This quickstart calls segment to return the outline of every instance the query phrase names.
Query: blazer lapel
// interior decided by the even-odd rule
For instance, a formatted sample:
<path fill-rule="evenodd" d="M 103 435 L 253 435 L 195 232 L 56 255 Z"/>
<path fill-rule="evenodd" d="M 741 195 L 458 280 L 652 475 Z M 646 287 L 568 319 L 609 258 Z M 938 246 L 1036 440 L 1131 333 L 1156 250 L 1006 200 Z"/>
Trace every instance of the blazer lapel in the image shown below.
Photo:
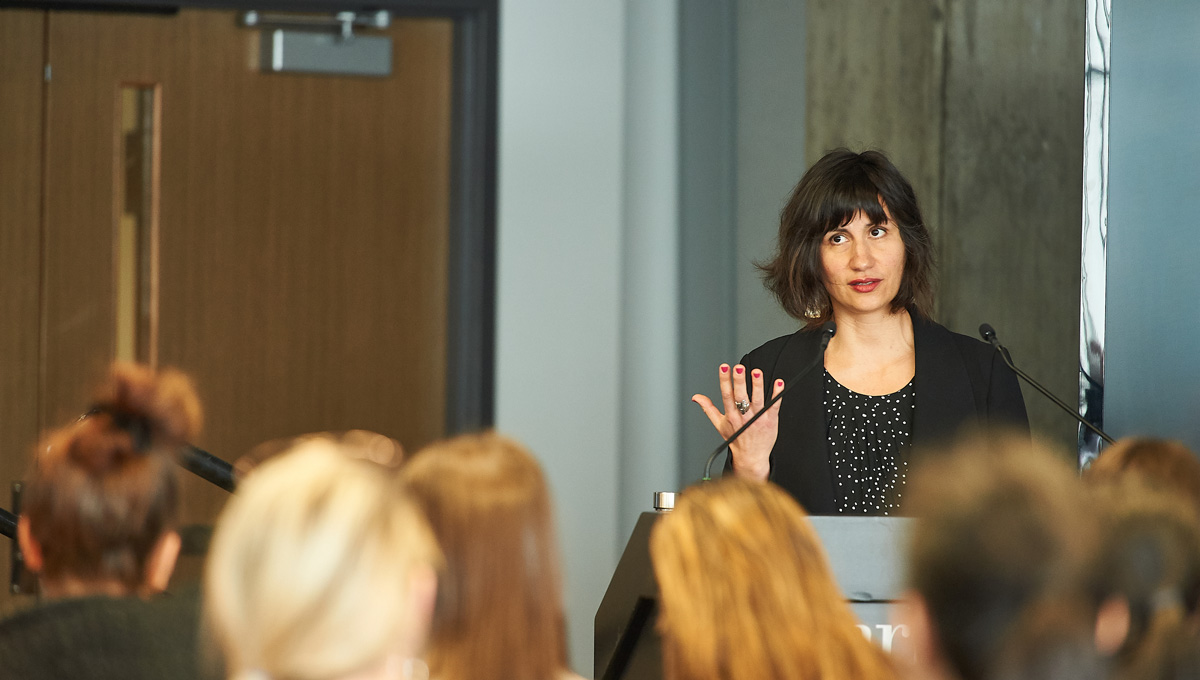
<path fill-rule="evenodd" d="M 953 437 L 962 423 L 974 420 L 976 415 L 975 402 L 967 369 L 962 357 L 955 345 L 950 331 L 910 311 L 913 324 L 916 359 L 915 380 L 916 408 L 913 425 L 913 445 L 918 446 L 938 443 Z"/>
<path fill-rule="evenodd" d="M 802 330 L 792 335 L 781 353 L 772 373 L 772 380 L 781 378 L 787 381 L 808 366 L 812 366 L 787 393 L 781 404 L 779 435 L 772 457 L 771 479 L 782 486 L 795 490 L 797 498 L 811 514 L 831 513 L 835 511 L 832 477 L 828 459 L 825 421 L 823 367 L 818 360 L 820 333 Z"/>

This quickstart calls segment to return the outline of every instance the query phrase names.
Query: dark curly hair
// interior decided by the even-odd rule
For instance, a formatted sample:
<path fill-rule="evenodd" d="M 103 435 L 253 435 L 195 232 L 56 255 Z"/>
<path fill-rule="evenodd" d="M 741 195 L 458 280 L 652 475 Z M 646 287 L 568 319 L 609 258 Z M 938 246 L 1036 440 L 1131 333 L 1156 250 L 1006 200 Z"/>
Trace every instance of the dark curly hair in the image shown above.
<path fill-rule="evenodd" d="M 909 306 L 927 318 L 931 314 L 934 294 L 935 260 L 932 243 L 911 185 L 882 152 L 872 150 L 859 153 L 840 148 L 826 154 L 802 175 L 782 213 L 776 253 L 772 259 L 757 265 L 763 273 L 764 283 L 790 315 L 815 328 L 831 318 L 832 306 L 823 279 L 821 245 L 824 235 L 849 223 L 861 212 L 875 225 L 887 222 L 889 212 L 905 246 L 905 269 L 899 290 L 892 302 L 893 312 Z"/>

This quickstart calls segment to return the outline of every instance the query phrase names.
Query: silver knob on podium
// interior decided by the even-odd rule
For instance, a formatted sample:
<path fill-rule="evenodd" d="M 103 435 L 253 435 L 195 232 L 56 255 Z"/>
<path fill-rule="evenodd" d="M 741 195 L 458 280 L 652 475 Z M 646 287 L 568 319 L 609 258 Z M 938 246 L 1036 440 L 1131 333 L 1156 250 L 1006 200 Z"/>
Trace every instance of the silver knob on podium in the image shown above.
<path fill-rule="evenodd" d="M 660 512 L 668 512 L 674 509 L 676 492 L 656 491 L 653 496 L 654 510 Z"/>

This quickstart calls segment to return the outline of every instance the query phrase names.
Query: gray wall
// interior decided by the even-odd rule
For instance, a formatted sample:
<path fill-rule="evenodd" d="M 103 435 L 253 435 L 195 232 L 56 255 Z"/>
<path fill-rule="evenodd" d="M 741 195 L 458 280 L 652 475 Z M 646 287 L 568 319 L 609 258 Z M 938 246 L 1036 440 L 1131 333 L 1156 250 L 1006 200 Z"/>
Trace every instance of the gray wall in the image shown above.
<path fill-rule="evenodd" d="M 913 183 L 939 250 L 941 271 L 936 318 L 951 329 L 976 337 L 979 323 L 991 322 L 1019 365 L 1070 404 L 1077 394 L 1083 132 L 1084 5 L 1074 0 L 909 0 L 881 5 L 870 0 L 810 0 L 808 22 L 808 159 L 836 146 L 883 148 Z M 1077 430 L 1070 419 L 1035 390 L 1023 389 L 1033 428 L 1074 451 Z"/>
<path fill-rule="evenodd" d="M 736 279 L 737 285 L 735 335 L 738 357 L 773 337 L 794 332 L 800 323 L 786 315 L 763 286 L 761 276 L 753 262 L 767 260 L 774 252 L 779 223 L 779 214 L 807 165 L 805 161 L 805 3 L 741 0 L 736 5 L 735 60 L 735 205 Z"/>
<path fill-rule="evenodd" d="M 734 76 L 736 71 L 736 5 L 730 0 L 687 0 L 680 5 L 679 45 L 680 53 L 680 190 L 680 295 L 679 396 L 679 487 L 700 479 L 706 454 L 721 441 L 700 409 L 686 400 L 694 393 L 706 393 L 715 398 L 717 365 L 740 357 L 736 343 L 737 241 L 735 232 L 736 124 Z"/>
<path fill-rule="evenodd" d="M 673 0 L 586 3 L 551 0 L 508 0 L 501 6 L 499 196 L 495 421 L 497 429 L 523 441 L 542 462 L 556 502 L 556 520 L 563 554 L 571 668 L 588 677 L 593 671 L 593 618 L 637 513 L 650 507 L 652 491 L 675 489 L 677 477 L 679 284 L 678 263 L 678 51 L 675 40 L 680 13 Z"/>
<path fill-rule="evenodd" d="M 778 3 L 759 0 L 689 0 L 680 5 L 680 372 L 680 486 L 699 480 L 707 454 L 721 441 L 700 409 L 686 400 L 694 393 L 704 393 L 718 401 L 717 365 L 738 360 L 743 354 L 771 338 L 794 331 L 800 324 L 784 314 L 763 286 L 754 262 L 768 257 L 774 248 L 780 210 L 806 166 L 804 159 L 805 99 L 805 2 Z"/>
<path fill-rule="evenodd" d="M 617 560 L 620 471 L 619 448 L 621 309 L 625 9 L 622 3 L 561 3 L 554 0 L 526 0 L 503 3 L 500 31 L 500 121 L 495 427 L 526 443 L 543 463 L 556 502 L 558 530 L 564 556 L 570 655 L 574 670 L 590 674 L 592 659 L 592 617 Z"/>
<path fill-rule="evenodd" d="M 678 405 L 683 401 L 679 394 L 679 292 L 679 90 L 678 9 L 675 0 L 634 1 L 627 4 L 626 31 L 626 72 L 622 302 L 621 413 L 619 538 L 630 535 L 640 514 L 651 509 L 654 491 L 675 490 L 678 475 Z"/>
<path fill-rule="evenodd" d="M 1105 388 L 1105 428 L 1114 436 L 1141 434 L 1182 439 L 1195 450 L 1200 450 L 1200 356 L 1196 341 L 1200 331 L 1200 275 L 1194 205 L 1200 194 L 1200 174 L 1194 164 L 1200 153 L 1200 5 L 1193 0 L 1158 0 L 1143 2 L 1113 1 L 1111 89 L 1110 170 Z"/>

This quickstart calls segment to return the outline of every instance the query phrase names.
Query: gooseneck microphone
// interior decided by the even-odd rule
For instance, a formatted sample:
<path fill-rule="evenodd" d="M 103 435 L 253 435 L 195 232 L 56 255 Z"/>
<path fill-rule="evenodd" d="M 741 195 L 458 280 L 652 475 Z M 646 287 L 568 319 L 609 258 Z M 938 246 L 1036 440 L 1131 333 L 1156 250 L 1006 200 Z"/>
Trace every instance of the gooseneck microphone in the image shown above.
<path fill-rule="evenodd" d="M 1014 364 L 1007 349 L 999 342 L 995 331 L 990 324 L 984 323 L 979 328 L 979 332 L 982 338 L 994 347 L 1008 367 L 1014 371 L 1017 375 L 1044 395 L 1079 422 L 1110 444 L 1114 444 L 1114 439 L 1080 415 L 1077 410 L 1064 402 Z"/>
<path fill-rule="evenodd" d="M 717 456 L 727 449 L 737 438 L 786 394 L 797 382 L 801 378 L 819 364 L 823 364 L 824 354 L 831 340 L 836 333 L 836 323 L 831 320 L 822 325 L 820 329 L 820 351 L 817 357 L 807 366 L 786 382 L 784 389 L 774 396 L 756 413 L 711 453 L 706 462 L 702 481 L 711 481 L 710 471 L 711 467 Z"/>
<path fill-rule="evenodd" d="M 196 447 L 189 445 L 185 445 L 178 461 L 180 466 L 195 474 L 205 480 L 232 493 L 236 487 L 236 477 L 232 465 L 226 461 Z M 0 508 L 0 535 L 15 539 L 17 530 L 17 516 L 7 510 Z"/>
<path fill-rule="evenodd" d="M 15 539 L 17 530 L 17 517 L 12 513 L 7 510 L 0 508 L 0 535 Z"/>
<path fill-rule="evenodd" d="M 186 444 L 183 448 L 178 460 L 179 465 L 203 479 L 227 491 L 232 492 L 236 489 L 236 476 L 232 465 L 228 462 L 192 445 Z M 0 535 L 15 539 L 17 530 L 17 516 L 7 510 L 0 508 Z"/>
<path fill-rule="evenodd" d="M 228 462 L 216 456 L 193 445 L 185 443 L 181 447 L 180 452 L 176 460 L 177 464 L 202 479 L 231 493 L 235 491 L 237 482 L 236 476 L 233 466 Z M 104 407 L 95 407 L 80 416 L 79 421 L 105 411 Z M 138 434 L 130 432 L 131 436 L 135 437 L 135 446 Z M 146 437 L 147 433 L 143 430 L 139 436 Z"/>
<path fill-rule="evenodd" d="M 178 462 L 180 466 L 201 478 L 229 492 L 234 492 L 236 488 L 236 476 L 232 465 L 228 462 L 192 445 L 188 444 L 183 447 Z"/>

